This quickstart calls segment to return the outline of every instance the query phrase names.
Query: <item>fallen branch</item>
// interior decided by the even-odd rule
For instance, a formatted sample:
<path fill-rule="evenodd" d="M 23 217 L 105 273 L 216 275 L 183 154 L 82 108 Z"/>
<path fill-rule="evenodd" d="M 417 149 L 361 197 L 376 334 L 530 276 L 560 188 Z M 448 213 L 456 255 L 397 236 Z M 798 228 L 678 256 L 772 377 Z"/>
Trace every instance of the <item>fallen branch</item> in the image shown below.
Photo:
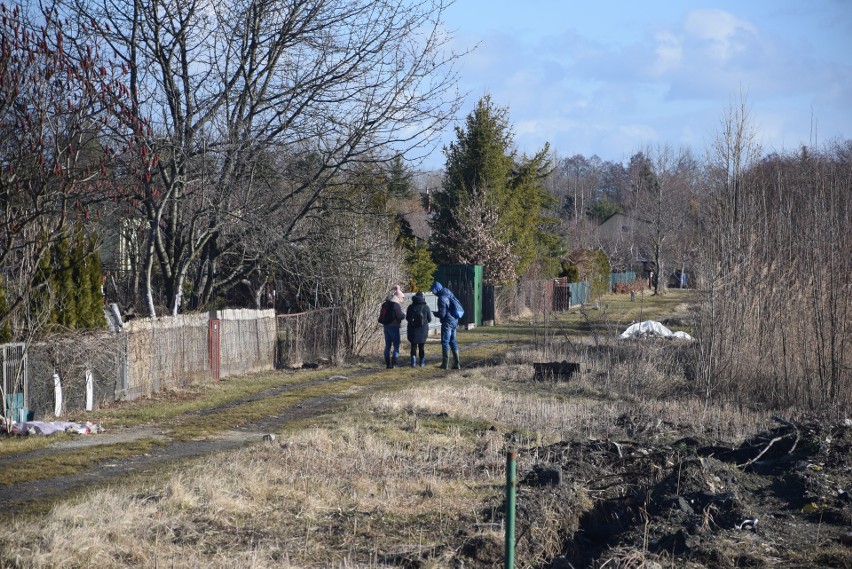
<path fill-rule="evenodd" d="M 793 445 L 787 453 L 788 454 L 792 454 L 799 442 L 799 429 L 794 424 L 779 417 L 771 417 L 778 422 L 790 427 L 792 427 L 795 433 L 788 433 L 779 437 L 776 437 L 770 441 L 768 445 L 755 457 L 747 462 L 737 465 L 737 468 L 746 468 L 759 460 L 774 444 L 787 438 L 795 434 L 796 436 L 796 440 Z"/>

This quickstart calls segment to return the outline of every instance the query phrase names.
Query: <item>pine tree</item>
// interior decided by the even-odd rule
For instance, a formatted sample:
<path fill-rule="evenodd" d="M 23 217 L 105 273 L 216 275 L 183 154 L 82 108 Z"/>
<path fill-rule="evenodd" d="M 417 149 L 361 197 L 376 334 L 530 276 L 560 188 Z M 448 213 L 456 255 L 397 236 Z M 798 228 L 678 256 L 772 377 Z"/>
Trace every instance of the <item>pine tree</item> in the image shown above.
<path fill-rule="evenodd" d="M 547 146 L 531 158 L 516 156 L 507 109 L 496 106 L 487 95 L 479 101 L 476 108 L 466 119 L 465 128 L 456 128 L 456 140 L 445 149 L 446 170 L 442 189 L 434 195 L 432 248 L 436 261 L 445 264 L 465 262 L 485 265 L 485 281 L 497 283 L 521 274 L 536 257 L 554 250 L 553 237 L 547 235 L 546 226 L 550 224 L 544 213 L 551 199 L 541 183 L 550 168 Z M 507 263 L 512 264 L 509 271 L 504 270 Z M 488 258 L 492 254 L 499 258 Z"/>
<path fill-rule="evenodd" d="M 429 251 L 426 243 L 412 238 L 412 239 L 406 242 L 407 246 L 407 253 L 405 261 L 406 270 L 409 276 L 409 290 L 413 292 L 420 291 L 426 291 L 431 287 L 433 280 L 433 276 L 437 268 Z"/>
<path fill-rule="evenodd" d="M 399 199 L 406 199 L 411 197 L 413 191 L 412 176 L 406 167 L 401 155 L 396 155 L 390 164 L 387 175 L 388 179 L 387 186 L 389 195 Z"/>

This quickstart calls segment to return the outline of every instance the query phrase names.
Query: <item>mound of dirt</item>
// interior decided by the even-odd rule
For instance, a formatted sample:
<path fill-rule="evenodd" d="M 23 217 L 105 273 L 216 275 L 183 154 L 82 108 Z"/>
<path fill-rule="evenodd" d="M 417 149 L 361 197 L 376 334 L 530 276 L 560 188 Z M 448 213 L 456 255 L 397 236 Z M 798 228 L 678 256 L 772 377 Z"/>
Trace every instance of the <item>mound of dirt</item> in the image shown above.
<path fill-rule="evenodd" d="M 736 447 L 693 437 L 679 437 L 665 443 L 658 433 L 625 441 L 597 440 L 560 443 L 527 451 L 541 459 L 533 470 L 522 475 L 517 497 L 516 548 L 519 567 L 572 568 L 611 565 L 626 567 L 852 567 L 852 424 L 832 425 L 818 423 L 796 424 L 778 419 L 779 426 Z"/>

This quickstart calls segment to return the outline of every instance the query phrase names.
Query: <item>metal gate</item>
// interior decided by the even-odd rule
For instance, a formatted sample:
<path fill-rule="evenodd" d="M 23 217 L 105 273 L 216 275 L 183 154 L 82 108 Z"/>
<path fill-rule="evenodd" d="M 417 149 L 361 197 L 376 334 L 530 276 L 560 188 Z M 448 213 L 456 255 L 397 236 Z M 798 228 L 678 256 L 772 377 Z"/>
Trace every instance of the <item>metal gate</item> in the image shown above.
<path fill-rule="evenodd" d="M 487 322 L 494 324 L 496 311 L 495 306 L 495 289 L 494 285 L 483 285 L 482 304 L 482 320 L 484 325 Z"/>
<path fill-rule="evenodd" d="M 3 402 L 3 415 L 16 421 L 21 422 L 28 420 L 28 366 L 26 350 L 26 344 L 22 343 L 3 344 L 3 382 L 2 386 Z"/>

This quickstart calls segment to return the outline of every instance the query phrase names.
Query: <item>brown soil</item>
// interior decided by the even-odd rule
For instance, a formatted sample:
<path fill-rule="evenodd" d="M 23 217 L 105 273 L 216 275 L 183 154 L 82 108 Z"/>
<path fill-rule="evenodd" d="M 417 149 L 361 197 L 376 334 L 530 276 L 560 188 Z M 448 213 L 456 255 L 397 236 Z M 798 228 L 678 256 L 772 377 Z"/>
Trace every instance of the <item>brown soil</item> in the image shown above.
<path fill-rule="evenodd" d="M 524 566 L 556 568 L 605 567 L 852 567 L 852 426 L 810 423 L 794 424 L 779 420 L 778 427 L 735 447 L 671 429 L 671 425 L 650 418 L 622 417 L 623 426 L 636 433 L 631 439 L 564 442 L 527 451 L 541 459 L 531 472 L 521 473 L 517 501 L 517 560 L 541 560 Z M 497 566 L 497 558 L 481 563 L 482 552 L 474 549 L 467 567 Z"/>

